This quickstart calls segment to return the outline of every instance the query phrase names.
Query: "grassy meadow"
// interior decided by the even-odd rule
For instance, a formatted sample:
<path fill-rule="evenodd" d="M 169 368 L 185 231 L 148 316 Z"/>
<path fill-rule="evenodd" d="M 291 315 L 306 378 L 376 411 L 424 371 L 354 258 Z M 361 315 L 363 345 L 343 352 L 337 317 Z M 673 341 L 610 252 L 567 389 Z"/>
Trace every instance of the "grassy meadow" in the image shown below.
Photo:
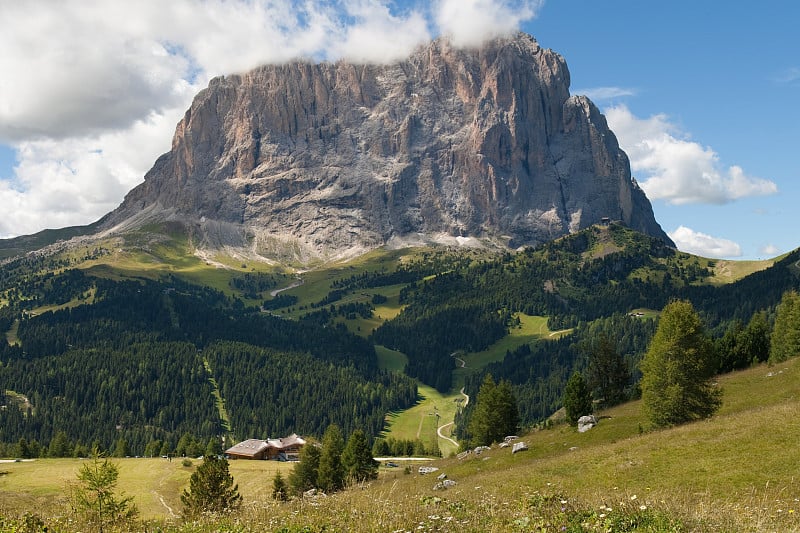
<path fill-rule="evenodd" d="M 277 468 L 287 473 L 291 465 L 271 462 L 231 461 L 231 471 L 245 500 L 242 510 L 228 517 L 212 517 L 186 525 L 173 515 L 180 514 L 180 494 L 194 468 L 161 459 L 119 459 L 119 490 L 134 497 L 144 519 L 152 519 L 165 530 L 184 531 L 638 531 L 783 532 L 800 531 L 800 483 L 797 470 L 800 458 L 795 421 L 800 414 L 800 358 L 774 366 L 762 365 L 718 378 L 725 395 L 722 410 L 711 419 L 664 430 L 650 430 L 637 400 L 599 413 L 600 425 L 583 434 L 564 424 L 522 435 L 529 450 L 513 455 L 509 448 L 494 447 L 488 452 L 428 461 L 457 484 L 446 490 L 434 490 L 436 474 L 422 476 L 412 469 L 382 467 L 377 481 L 328 496 L 281 503 L 270 500 L 272 478 Z M 65 487 L 73 482 L 81 461 L 74 459 L 46 459 L 19 463 L 0 463 L 0 511 L 9 521 L 27 511 L 41 517 L 53 531 L 65 531 L 69 513 L 64 504 Z M 413 422 L 404 431 L 414 432 Z"/>

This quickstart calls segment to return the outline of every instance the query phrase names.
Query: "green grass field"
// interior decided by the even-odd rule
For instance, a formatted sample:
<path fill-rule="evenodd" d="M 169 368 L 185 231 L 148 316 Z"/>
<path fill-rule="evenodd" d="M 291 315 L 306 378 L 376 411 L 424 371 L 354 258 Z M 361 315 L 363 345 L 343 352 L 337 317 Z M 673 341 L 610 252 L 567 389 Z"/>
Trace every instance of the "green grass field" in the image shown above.
<path fill-rule="evenodd" d="M 427 447 L 431 447 L 436 441 L 443 456 L 448 456 L 458 448 L 446 439 L 439 438 L 437 432 L 438 427 L 452 421 L 462 396 L 458 394 L 442 394 L 431 387 L 424 385 L 418 385 L 420 400 L 416 405 L 404 411 L 387 415 L 387 427 L 385 434 L 397 439 L 412 440 L 420 439 Z M 447 431 L 444 435 L 449 437 L 451 431 Z"/>
<path fill-rule="evenodd" d="M 225 519 L 211 519 L 203 525 L 194 524 L 180 531 L 236 530 L 337 531 L 558 531 L 572 523 L 570 531 L 620 531 L 622 524 L 641 523 L 635 531 L 768 531 L 783 532 L 800 531 L 800 482 L 795 469 L 800 460 L 795 421 L 800 413 L 800 358 L 773 367 L 764 365 L 719 377 L 718 382 L 724 391 L 722 410 L 711 419 L 668 429 L 650 431 L 637 400 L 599 413 L 600 424 L 584 434 L 564 424 L 522 435 L 529 450 L 515 455 L 507 448 L 494 447 L 483 455 L 430 461 L 457 484 L 447 491 L 435 492 L 435 478 L 383 467 L 378 481 L 310 502 L 302 499 L 282 505 L 270 500 L 271 480 L 277 468 L 288 474 L 289 464 L 257 461 L 231 461 L 230 468 L 244 500 L 243 511 L 234 519 L 239 526 L 231 529 Z M 43 459 L 19 463 L 0 463 L 0 514 L 15 516 L 27 510 L 52 521 L 64 516 L 64 490 L 75 480 L 81 459 Z M 120 470 L 118 490 L 134 497 L 142 516 L 167 520 L 180 512 L 180 494 L 194 468 L 161 459 L 117 459 Z M 425 399 L 417 408 L 417 422 L 401 429 L 409 436 L 426 427 L 430 407 L 444 408 L 445 397 L 425 390 Z"/>
<path fill-rule="evenodd" d="M 192 460 L 193 466 L 185 467 L 180 459 L 169 460 L 161 458 L 126 458 L 112 460 L 119 468 L 118 491 L 133 497 L 143 519 L 162 518 L 177 518 L 182 510 L 180 494 L 188 485 L 189 477 L 201 460 Z M 81 465 L 92 460 L 78 459 L 41 459 L 31 461 L 0 463 L 0 492 L 5 507 L 32 509 L 46 515 L 43 511 L 65 502 L 71 486 L 77 484 L 77 475 Z M 230 470 L 239 485 L 240 492 L 249 502 L 269 497 L 271 493 L 271 481 L 278 470 L 288 475 L 292 465 L 273 461 L 230 461 Z"/>

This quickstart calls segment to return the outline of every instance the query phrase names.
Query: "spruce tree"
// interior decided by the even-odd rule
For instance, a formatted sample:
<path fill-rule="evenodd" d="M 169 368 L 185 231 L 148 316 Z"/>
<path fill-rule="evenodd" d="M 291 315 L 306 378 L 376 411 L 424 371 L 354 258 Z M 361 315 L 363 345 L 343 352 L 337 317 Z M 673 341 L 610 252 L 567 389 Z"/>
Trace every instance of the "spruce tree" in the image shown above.
<path fill-rule="evenodd" d="M 346 479 L 353 482 L 361 482 L 376 478 L 378 471 L 378 463 L 374 460 L 367 437 L 363 430 L 357 429 L 350 436 L 342 454 L 342 464 L 344 468 Z"/>
<path fill-rule="evenodd" d="M 706 334 L 702 322 L 689 301 L 673 301 L 663 309 L 656 332 L 640 365 L 643 375 L 641 382 L 643 407 L 646 415 L 655 426 L 670 426 L 711 416 L 721 406 L 721 391 L 710 382 L 718 363 L 714 357 L 712 342 Z"/>
<path fill-rule="evenodd" d="M 593 407 L 592 396 L 588 386 L 581 373 L 576 371 L 570 377 L 566 385 L 563 399 L 563 403 L 566 414 L 566 420 L 571 425 L 576 425 L 580 417 L 593 414 Z"/>
<path fill-rule="evenodd" d="M 291 489 L 294 494 L 299 495 L 306 491 L 318 487 L 317 483 L 321 452 L 319 447 L 315 443 L 307 442 L 300 451 L 299 457 L 299 461 L 294 467 L 288 478 Z"/>
<path fill-rule="evenodd" d="M 630 371 L 626 362 L 610 338 L 604 333 L 600 333 L 587 349 L 589 361 L 588 368 L 588 386 L 593 395 L 606 406 L 613 406 L 625 401 L 627 388 L 630 380 Z"/>
<path fill-rule="evenodd" d="M 218 513 L 238 508 L 241 503 L 242 499 L 238 492 L 238 485 L 234 484 L 233 478 L 229 472 L 229 465 L 226 459 L 221 459 L 214 455 L 204 457 L 203 462 L 191 476 L 189 489 L 182 492 L 181 499 L 184 506 L 185 515 L 191 517 L 203 512 Z"/>
<path fill-rule="evenodd" d="M 771 364 L 782 362 L 789 358 L 800 354 L 800 294 L 792 290 L 784 293 L 776 311 L 776 315 L 771 338 L 769 360 Z"/>
<path fill-rule="evenodd" d="M 476 400 L 475 408 L 470 417 L 468 424 L 469 433 L 472 445 L 489 445 L 493 443 L 502 441 L 505 436 L 515 433 L 519 422 L 519 414 L 516 400 L 510 382 L 503 380 L 499 385 L 495 383 L 491 375 L 487 374 L 479 390 Z"/>
<path fill-rule="evenodd" d="M 317 481 L 317 485 L 323 492 L 331 492 L 339 490 L 344 487 L 345 473 L 344 467 L 342 463 L 342 454 L 344 446 L 344 441 L 340 428 L 335 424 L 330 424 L 326 430 L 322 442 L 322 450 L 319 463 L 319 467 Z"/>
<path fill-rule="evenodd" d="M 272 498 L 278 501 L 286 501 L 288 498 L 288 488 L 286 483 L 282 476 L 281 472 L 277 471 L 273 479 Z"/>

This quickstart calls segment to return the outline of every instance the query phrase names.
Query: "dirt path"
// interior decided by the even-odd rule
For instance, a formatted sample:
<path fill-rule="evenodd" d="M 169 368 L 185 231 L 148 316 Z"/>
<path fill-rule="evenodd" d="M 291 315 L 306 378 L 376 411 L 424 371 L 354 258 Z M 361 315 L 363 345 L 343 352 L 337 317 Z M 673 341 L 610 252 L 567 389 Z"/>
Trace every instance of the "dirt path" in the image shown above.
<path fill-rule="evenodd" d="M 300 286 L 304 283 L 303 279 L 299 278 L 286 287 L 274 290 L 270 292 L 270 296 L 274 297 L 280 293 Z"/>
<path fill-rule="evenodd" d="M 445 436 L 443 433 L 444 430 L 449 427 L 455 425 L 452 421 L 443 425 L 442 425 L 437 428 L 437 433 L 438 437 L 447 441 L 457 447 L 460 446 L 458 442 L 450 437 Z M 460 368 L 466 368 L 466 364 L 465 360 L 455 355 L 459 352 L 454 352 L 451 356 L 457 361 Z M 469 402 L 469 396 L 465 394 L 463 386 L 459 392 L 464 398 L 464 402 L 463 407 L 467 406 Z"/>
<path fill-rule="evenodd" d="M 160 502 L 167 510 L 171 518 L 177 518 L 178 516 L 174 511 L 166 502 L 164 498 L 161 494 L 156 491 L 153 491 L 156 496 L 158 496 Z"/>

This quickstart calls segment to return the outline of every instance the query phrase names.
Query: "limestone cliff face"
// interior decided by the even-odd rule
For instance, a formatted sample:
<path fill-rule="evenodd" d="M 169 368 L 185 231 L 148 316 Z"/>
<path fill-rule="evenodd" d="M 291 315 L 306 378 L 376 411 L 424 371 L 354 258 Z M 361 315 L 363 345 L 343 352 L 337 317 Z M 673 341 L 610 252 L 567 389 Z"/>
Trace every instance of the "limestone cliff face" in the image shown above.
<path fill-rule="evenodd" d="M 521 35 L 492 41 L 477 49 L 455 49 L 445 40 L 436 40 L 404 61 L 389 65 L 315 64 L 302 62 L 259 68 L 245 74 L 218 78 L 200 92 L 176 129 L 171 151 L 159 158 L 141 185 L 131 191 L 106 224 L 123 226 L 148 217 L 176 218 L 194 224 L 206 245 L 249 246 L 263 256 L 290 250 L 300 259 L 353 255 L 397 239 L 422 236 L 481 237 L 514 246 L 544 242 L 608 218 L 671 242 L 654 219 L 649 201 L 631 178 L 628 160 L 599 110 L 587 98 L 569 95 L 569 72 L 562 56 L 541 47 L 529 35 Z"/>

